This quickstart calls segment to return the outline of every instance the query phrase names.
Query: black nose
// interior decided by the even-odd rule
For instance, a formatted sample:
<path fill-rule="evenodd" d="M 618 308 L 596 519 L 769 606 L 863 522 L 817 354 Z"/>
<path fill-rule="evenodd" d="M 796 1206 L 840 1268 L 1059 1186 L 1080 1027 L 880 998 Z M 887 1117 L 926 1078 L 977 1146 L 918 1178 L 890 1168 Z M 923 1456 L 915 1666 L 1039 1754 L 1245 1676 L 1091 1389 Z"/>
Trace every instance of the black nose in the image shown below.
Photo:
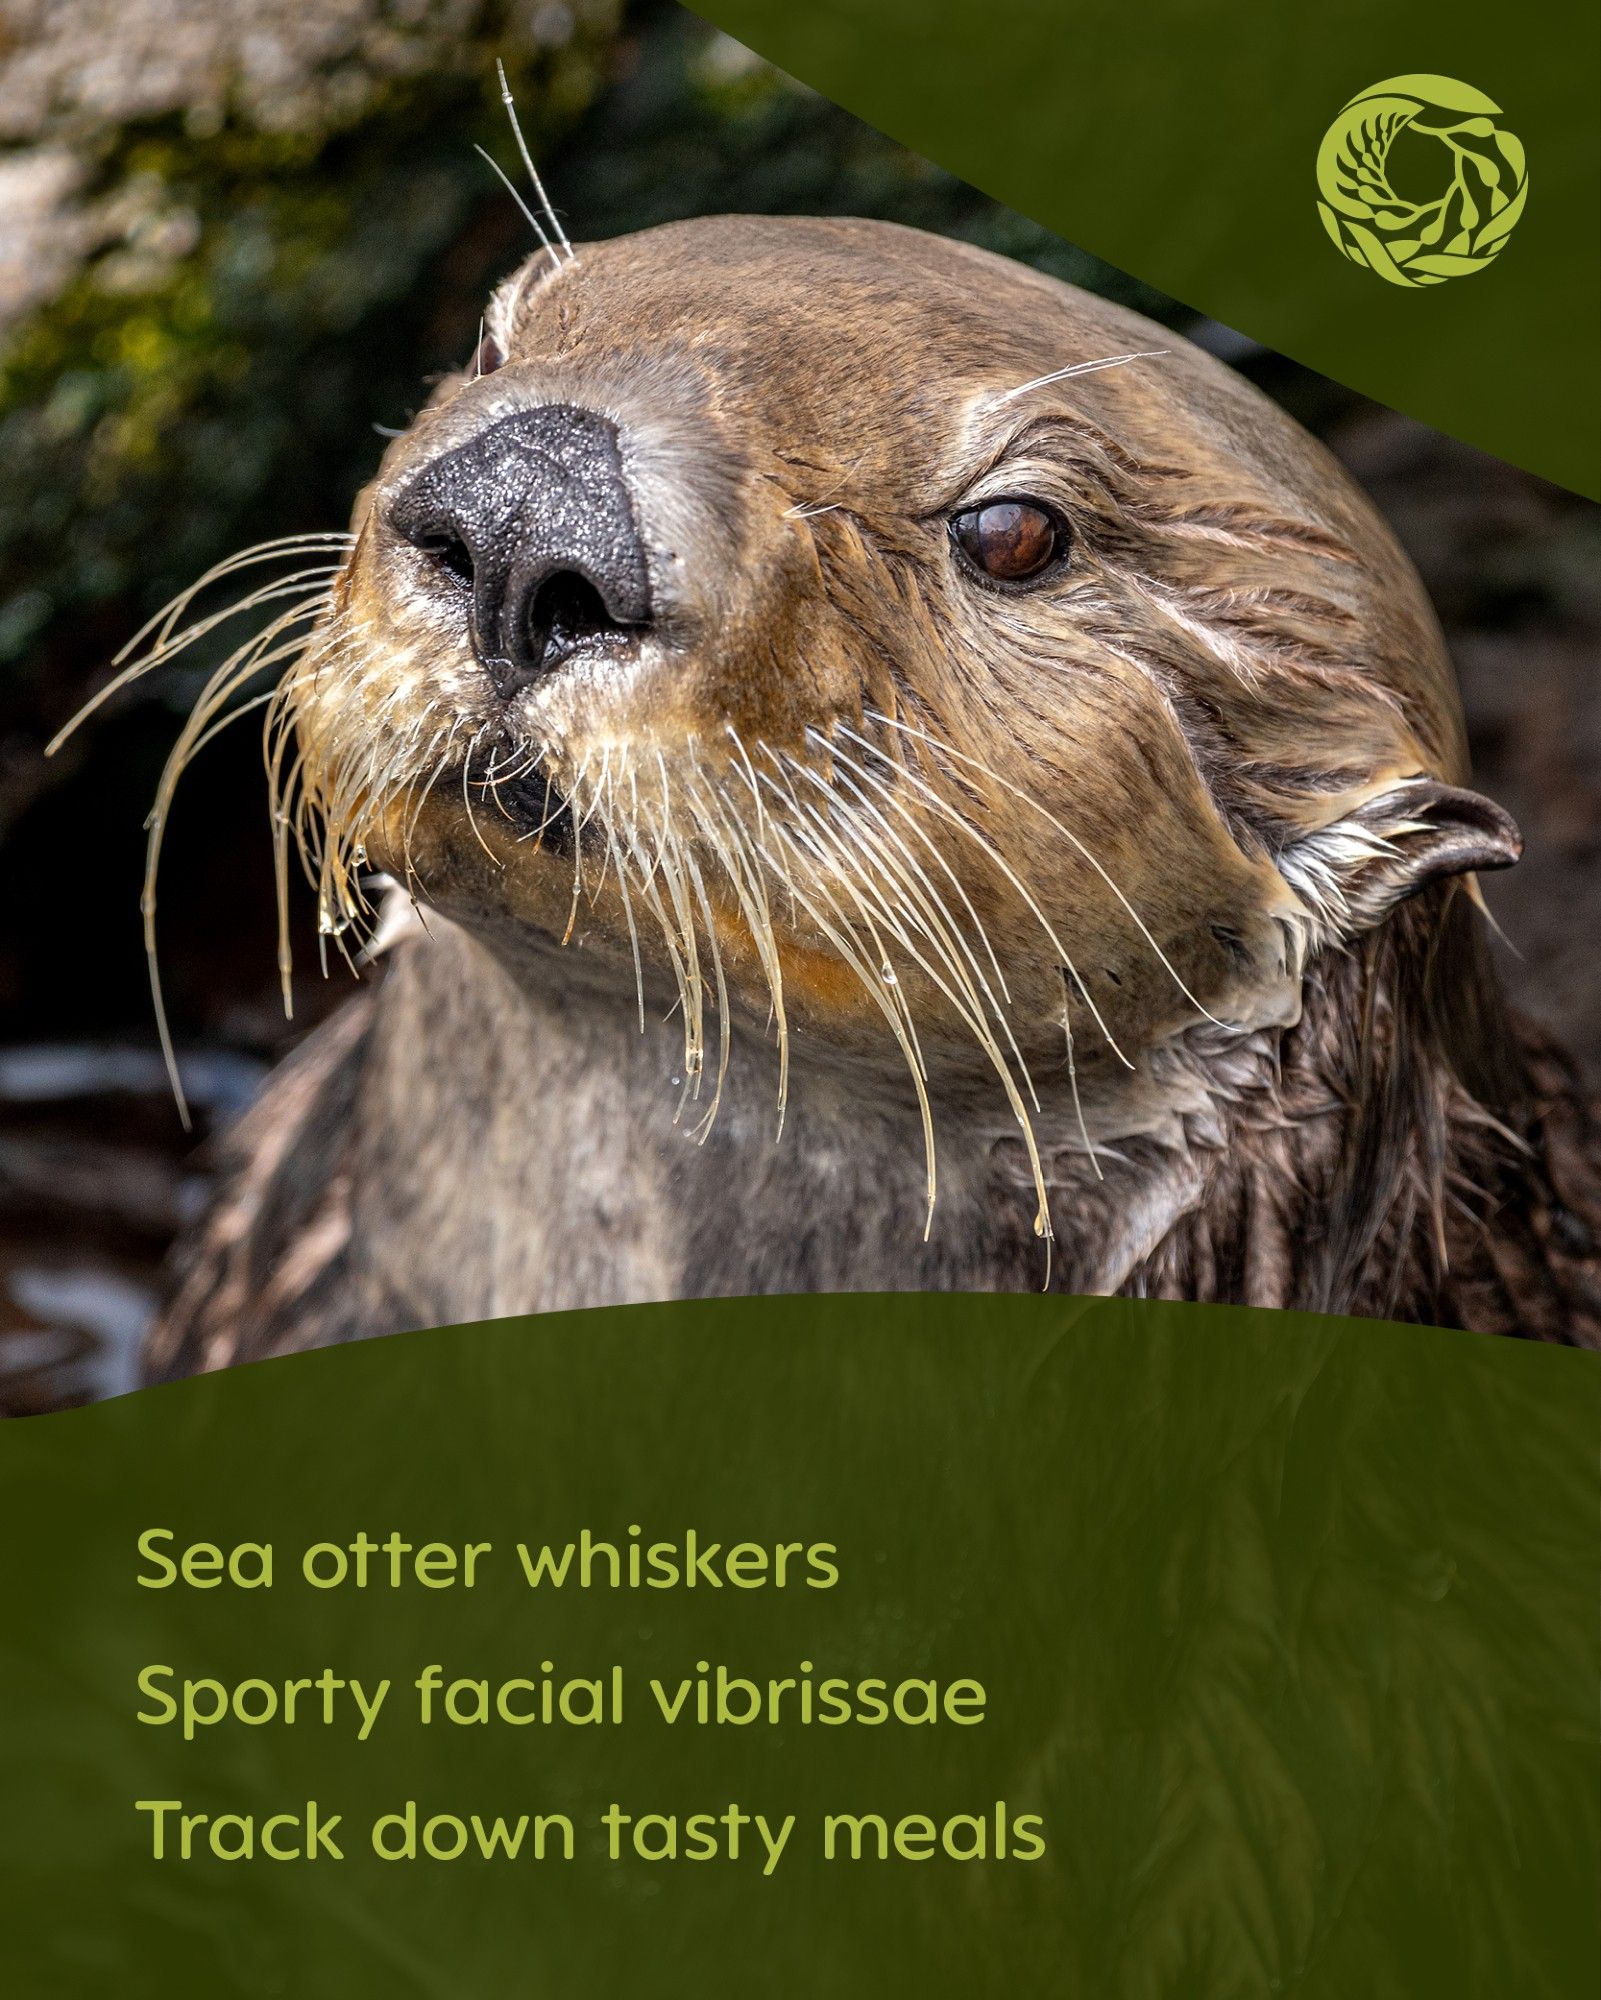
<path fill-rule="evenodd" d="M 443 562 L 470 591 L 474 645 L 505 695 L 555 667 L 585 643 L 639 629 L 650 619 L 647 559 L 625 485 L 615 427 L 595 412 L 553 404 L 505 417 L 420 472 L 396 495 L 389 508 L 389 521 L 405 539 Z"/>

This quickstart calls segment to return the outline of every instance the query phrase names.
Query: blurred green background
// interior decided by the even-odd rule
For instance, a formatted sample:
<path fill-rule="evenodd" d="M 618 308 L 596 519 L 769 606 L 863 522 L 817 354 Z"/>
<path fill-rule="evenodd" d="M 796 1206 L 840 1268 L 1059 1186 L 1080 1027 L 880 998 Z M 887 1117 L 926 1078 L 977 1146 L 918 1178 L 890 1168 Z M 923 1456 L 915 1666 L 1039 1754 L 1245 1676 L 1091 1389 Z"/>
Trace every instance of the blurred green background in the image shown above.
<path fill-rule="evenodd" d="M 35 1409 L 124 1386 L 167 1240 L 204 1194 L 205 1159 L 179 1131 L 157 1070 L 137 918 L 144 817 L 180 716 L 210 661 L 198 657 L 115 701 L 53 761 L 42 746 L 107 675 L 112 654 L 146 617 L 216 559 L 257 538 L 342 526 L 390 428 L 404 425 L 434 376 L 471 354 L 487 290 L 528 252 L 526 224 L 473 145 L 515 162 L 493 70 L 504 59 L 530 136 L 573 236 L 602 236 L 715 210 L 869 214 L 973 239 L 1178 324 L 1245 371 L 1331 443 L 1390 515 L 1434 591 L 1462 676 L 1481 781 L 1523 819 L 1530 855 L 1495 904 L 1522 957 L 1505 959 L 1513 988 L 1593 1059 L 1601 1052 L 1601 979 L 1592 945 L 1601 917 L 1601 703 L 1596 702 L 1598 510 L 1383 410 L 1183 310 L 871 131 L 672 4 L 581 0 L 0 0 L 0 1409 Z M 277 1004 L 268 836 L 257 740 L 247 724 L 221 740 L 186 778 L 167 846 L 161 919 L 167 992 L 204 1129 L 246 1100 L 264 1066 L 348 989 L 321 981 L 302 903 L 296 1023 Z"/>

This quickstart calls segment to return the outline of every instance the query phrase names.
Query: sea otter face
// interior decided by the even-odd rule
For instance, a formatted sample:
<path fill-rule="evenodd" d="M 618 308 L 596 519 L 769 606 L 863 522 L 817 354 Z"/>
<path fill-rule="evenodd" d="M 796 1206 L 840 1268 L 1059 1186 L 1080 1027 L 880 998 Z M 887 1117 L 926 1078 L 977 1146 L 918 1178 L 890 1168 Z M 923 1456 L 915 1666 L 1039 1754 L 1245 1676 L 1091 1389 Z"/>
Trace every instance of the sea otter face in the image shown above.
<path fill-rule="evenodd" d="M 1115 307 L 969 247 L 870 222 L 728 219 L 682 224 L 531 261 L 492 301 L 483 348 L 392 447 L 362 503 L 330 612 L 283 691 L 329 926 L 357 914 L 361 867 L 384 868 L 534 976 L 679 997 L 691 1072 L 716 1070 L 730 1022 L 911 1075 L 919 1094 L 947 1076 L 986 1077 L 1014 1108 L 1069 1092 L 1093 1126 L 1115 1083 L 1201 1021 L 1244 1032 L 1296 1018 L 1306 951 L 1361 925 L 1431 874 L 1493 862 L 1503 829 L 1460 801 L 1461 727 L 1439 635 L 1414 576 L 1371 510 L 1316 445 L 1251 389 L 1180 339 Z"/>

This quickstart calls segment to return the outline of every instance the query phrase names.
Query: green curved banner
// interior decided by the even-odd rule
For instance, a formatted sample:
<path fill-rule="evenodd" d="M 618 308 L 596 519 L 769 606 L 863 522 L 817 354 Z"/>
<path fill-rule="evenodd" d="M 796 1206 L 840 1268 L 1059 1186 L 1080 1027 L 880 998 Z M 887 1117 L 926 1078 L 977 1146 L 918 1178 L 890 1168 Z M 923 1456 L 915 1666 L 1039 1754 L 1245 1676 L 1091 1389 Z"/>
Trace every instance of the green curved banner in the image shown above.
<path fill-rule="evenodd" d="M 1156 0 L 1136 9 L 1102 0 L 1020 0 L 1001 10 L 943 0 L 698 0 L 697 10 L 750 48 L 915 151 L 1177 300 L 1385 404 L 1592 498 L 1601 497 L 1601 47 L 1588 0 L 1541 0 L 1515 11 L 1474 0 L 1359 0 L 1320 9 L 1246 0 L 1225 7 Z"/>
<path fill-rule="evenodd" d="M 272 1362 L 0 1428 L 0 1496 L 9 1524 L 0 1579 L 0 1988 L 20 1996 L 320 1996 L 929 1995 L 1238 2000 L 1575 2000 L 1596 1990 L 1599 1356 L 1416 1327 L 1134 1302 L 908 1296 L 740 1301 L 565 1315 L 419 1334 Z"/>

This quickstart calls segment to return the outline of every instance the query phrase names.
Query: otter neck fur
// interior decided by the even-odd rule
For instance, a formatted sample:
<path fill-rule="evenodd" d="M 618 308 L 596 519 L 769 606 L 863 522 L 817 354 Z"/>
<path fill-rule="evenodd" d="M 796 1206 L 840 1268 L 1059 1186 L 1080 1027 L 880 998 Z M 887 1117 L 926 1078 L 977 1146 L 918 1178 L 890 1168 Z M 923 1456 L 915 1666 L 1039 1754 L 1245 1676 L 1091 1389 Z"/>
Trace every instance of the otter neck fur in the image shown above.
<path fill-rule="evenodd" d="M 379 992 L 346 1009 L 290 1063 L 234 1139 L 238 1176 L 189 1254 L 189 1270 L 149 1355 L 154 1373 L 177 1373 L 373 1331 L 597 1304 L 769 1292 L 914 1289 L 1039 1290 L 1047 1272 L 1019 1141 L 1004 1126 L 954 1133 L 930 1238 L 920 1240 L 925 1188 L 916 1108 L 819 1062 L 798 1073 L 781 1144 L 765 1065 L 735 1062 L 722 1112 L 701 1144 L 673 1116 L 672 1025 L 605 1004 L 580 983 L 524 982 L 460 927 L 437 920 L 396 952 Z M 1171 1061 L 1189 1065 L 1199 1088 L 1167 1128 L 1099 1148 L 1099 1179 L 1066 1122 L 1041 1124 L 1053 1213 L 1052 1291 L 1212 1300 L 1460 1324 L 1589 1344 L 1601 1341 L 1593 1280 L 1595 1137 L 1570 1071 L 1502 1006 L 1467 897 L 1448 884 L 1417 899 L 1348 950 L 1325 952 L 1308 970 L 1300 1022 L 1232 1037 L 1198 1026 Z"/>

